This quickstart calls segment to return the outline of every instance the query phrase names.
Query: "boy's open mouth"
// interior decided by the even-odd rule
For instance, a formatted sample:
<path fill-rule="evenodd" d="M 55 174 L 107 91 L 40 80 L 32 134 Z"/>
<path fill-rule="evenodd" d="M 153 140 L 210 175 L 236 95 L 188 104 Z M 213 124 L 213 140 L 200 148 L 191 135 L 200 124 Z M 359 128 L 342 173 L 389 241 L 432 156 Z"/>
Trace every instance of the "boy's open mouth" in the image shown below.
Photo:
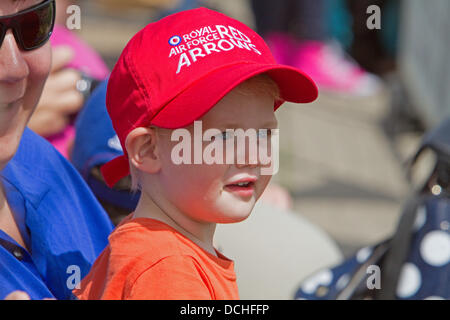
<path fill-rule="evenodd" d="M 248 188 L 254 185 L 254 183 L 252 182 L 240 182 L 242 183 L 230 184 L 225 187 L 237 187 Z"/>
<path fill-rule="evenodd" d="M 236 194 L 240 196 L 247 197 L 253 195 L 255 187 L 255 182 L 253 181 L 242 181 L 230 184 L 229 184 L 224 187 L 224 189 L 228 191 Z"/>

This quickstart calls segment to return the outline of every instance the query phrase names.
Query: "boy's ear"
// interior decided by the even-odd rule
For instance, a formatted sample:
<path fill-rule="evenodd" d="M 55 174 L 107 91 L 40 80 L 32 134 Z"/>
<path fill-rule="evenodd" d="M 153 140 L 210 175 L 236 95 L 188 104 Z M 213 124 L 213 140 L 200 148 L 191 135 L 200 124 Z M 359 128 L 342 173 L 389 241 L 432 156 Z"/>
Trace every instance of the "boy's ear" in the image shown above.
<path fill-rule="evenodd" d="M 161 167 L 161 163 L 157 145 L 157 136 L 155 128 L 138 127 L 132 130 L 128 135 L 125 142 L 125 146 L 128 154 L 128 157 L 135 168 L 148 173 L 155 173 L 159 171 Z"/>

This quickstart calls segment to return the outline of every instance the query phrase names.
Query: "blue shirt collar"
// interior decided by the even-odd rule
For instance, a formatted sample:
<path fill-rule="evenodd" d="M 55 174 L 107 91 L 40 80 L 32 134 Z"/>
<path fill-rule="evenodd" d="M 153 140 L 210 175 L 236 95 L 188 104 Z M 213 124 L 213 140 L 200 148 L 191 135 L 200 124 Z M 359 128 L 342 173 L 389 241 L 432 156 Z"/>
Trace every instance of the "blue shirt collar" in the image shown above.
<path fill-rule="evenodd" d="M 49 191 L 50 187 L 45 181 L 41 179 L 31 172 L 29 168 L 26 167 L 15 162 L 13 158 L 0 173 L 1 178 L 6 181 L 13 186 L 22 194 L 23 198 L 31 204 L 35 209 L 38 208 L 42 200 Z M 31 180 L 30 177 L 34 177 Z"/>

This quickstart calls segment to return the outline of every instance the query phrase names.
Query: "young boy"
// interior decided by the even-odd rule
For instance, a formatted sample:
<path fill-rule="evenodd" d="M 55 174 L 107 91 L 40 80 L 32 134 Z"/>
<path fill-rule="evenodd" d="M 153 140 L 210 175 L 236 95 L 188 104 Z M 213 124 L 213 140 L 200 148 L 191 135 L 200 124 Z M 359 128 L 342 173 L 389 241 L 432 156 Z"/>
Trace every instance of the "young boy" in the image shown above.
<path fill-rule="evenodd" d="M 216 224 L 238 222 L 246 219 L 270 180 L 270 175 L 262 173 L 268 162 L 250 160 L 255 152 L 246 153 L 249 148 L 230 147 L 225 143 L 234 140 L 233 132 L 254 130 L 269 133 L 278 126 L 273 112 L 285 101 L 311 103 L 317 96 L 317 88 L 310 78 L 297 69 L 277 64 L 261 37 L 242 23 L 211 10 L 200 8 L 175 14 L 149 25 L 134 36 L 125 49 L 112 73 L 108 84 L 107 101 L 108 112 L 125 154 L 106 164 L 102 169 L 105 180 L 110 186 L 131 173 L 133 185 L 140 188 L 141 194 L 136 210 L 119 225 L 109 238 L 109 244 L 74 294 L 81 299 L 239 299 L 232 262 L 213 248 L 213 238 Z M 194 137 L 188 147 L 180 148 L 180 139 L 186 137 Z M 213 144 L 215 160 L 228 160 L 212 162 L 205 157 Z M 258 135 L 258 145 L 265 138 Z M 197 139 L 200 135 L 203 139 L 199 145 Z"/>

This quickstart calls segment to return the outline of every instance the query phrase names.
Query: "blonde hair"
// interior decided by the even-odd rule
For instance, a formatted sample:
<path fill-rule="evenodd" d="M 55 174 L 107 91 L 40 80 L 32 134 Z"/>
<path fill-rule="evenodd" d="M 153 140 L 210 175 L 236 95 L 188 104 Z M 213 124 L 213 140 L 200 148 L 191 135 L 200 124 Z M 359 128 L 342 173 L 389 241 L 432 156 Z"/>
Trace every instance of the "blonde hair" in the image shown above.
<path fill-rule="evenodd" d="M 131 183 L 130 187 L 130 191 L 134 193 L 138 192 L 141 188 L 140 183 L 139 184 L 140 180 L 139 173 L 141 172 L 131 163 L 131 159 L 129 162 Z"/>
<path fill-rule="evenodd" d="M 280 90 L 276 82 L 267 74 L 263 73 L 264 74 L 259 74 L 248 79 L 239 84 L 235 89 L 238 92 L 243 95 L 258 94 L 269 94 L 276 101 L 281 100 Z"/>
<path fill-rule="evenodd" d="M 281 100 L 279 87 L 275 81 L 267 74 L 263 73 L 264 74 L 259 74 L 248 79 L 236 86 L 235 90 L 240 94 L 245 96 L 257 94 L 257 95 L 262 94 L 260 95 L 269 94 L 276 101 Z M 129 159 L 129 168 L 131 179 L 131 185 L 130 190 L 135 193 L 141 189 L 140 182 L 140 172 L 132 163 Z M 158 127 L 153 127 L 156 129 Z"/>

